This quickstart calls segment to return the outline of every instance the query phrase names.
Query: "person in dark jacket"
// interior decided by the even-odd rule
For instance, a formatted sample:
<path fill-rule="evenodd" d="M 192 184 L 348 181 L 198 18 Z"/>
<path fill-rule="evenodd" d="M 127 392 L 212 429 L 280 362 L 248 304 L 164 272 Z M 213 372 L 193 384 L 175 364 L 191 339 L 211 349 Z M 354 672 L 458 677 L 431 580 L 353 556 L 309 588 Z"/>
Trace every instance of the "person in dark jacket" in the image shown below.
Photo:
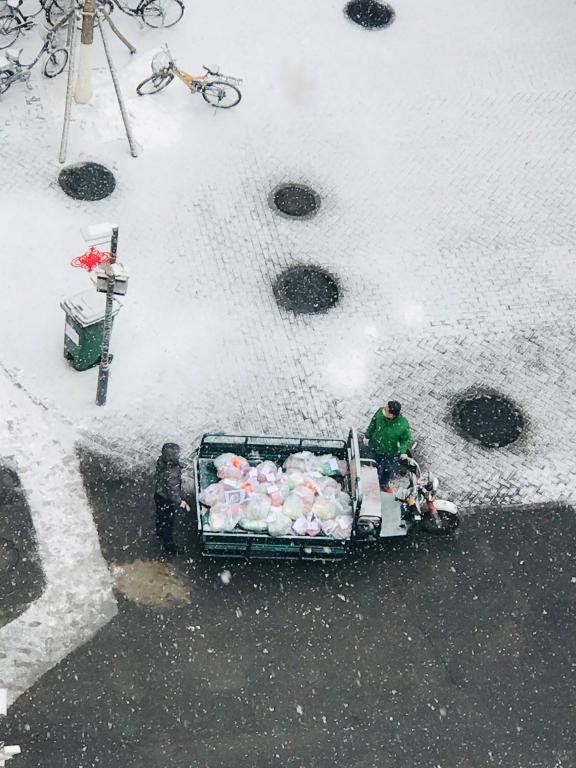
<path fill-rule="evenodd" d="M 180 446 L 175 443 L 165 443 L 162 448 L 162 452 L 156 463 L 154 500 L 156 508 L 156 532 L 165 551 L 169 554 L 176 554 L 176 548 L 173 537 L 173 532 L 176 513 L 178 508 L 191 509 L 182 497 L 182 466 L 180 462 Z"/>
<path fill-rule="evenodd" d="M 391 479 L 397 469 L 399 456 L 409 451 L 411 436 L 409 424 L 406 418 L 400 414 L 401 404 L 397 401 L 391 400 L 375 413 L 365 433 L 365 441 L 370 447 L 377 466 L 381 491 L 393 492 L 390 486 Z"/>

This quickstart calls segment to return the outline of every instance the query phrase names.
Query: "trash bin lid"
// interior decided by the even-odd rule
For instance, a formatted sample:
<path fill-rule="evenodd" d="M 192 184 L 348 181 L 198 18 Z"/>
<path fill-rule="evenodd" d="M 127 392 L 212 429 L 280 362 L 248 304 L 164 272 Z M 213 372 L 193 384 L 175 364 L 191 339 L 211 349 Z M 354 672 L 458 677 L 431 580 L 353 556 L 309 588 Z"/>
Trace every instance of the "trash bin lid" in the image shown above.
<path fill-rule="evenodd" d="M 97 292 L 94 288 L 77 294 L 61 302 L 60 306 L 67 314 L 71 316 L 83 327 L 88 327 L 103 320 L 105 316 L 106 294 Z M 122 305 L 115 297 L 113 303 L 113 317 L 117 314 Z"/>

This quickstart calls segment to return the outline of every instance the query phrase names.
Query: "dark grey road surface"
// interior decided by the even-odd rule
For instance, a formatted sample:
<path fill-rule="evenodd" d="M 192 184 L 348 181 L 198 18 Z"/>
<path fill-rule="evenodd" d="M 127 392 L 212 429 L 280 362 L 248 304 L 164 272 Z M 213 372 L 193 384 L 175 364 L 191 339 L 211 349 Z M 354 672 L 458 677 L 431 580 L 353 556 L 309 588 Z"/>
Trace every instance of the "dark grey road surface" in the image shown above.
<path fill-rule="evenodd" d="M 12 768 L 150 767 L 267 768 L 272 765 L 293 768 L 421 768 L 561 768 L 576 767 L 574 692 L 576 653 L 576 525 L 573 510 L 562 508 L 486 511 L 467 519 L 457 539 L 423 539 L 364 553 L 338 565 L 213 562 L 203 560 L 186 544 L 191 562 L 176 561 L 178 572 L 191 591 L 190 604 L 176 607 L 145 607 L 120 597 L 120 613 L 113 622 L 20 698 L 2 724 L 2 737 L 24 749 Z M 105 554 L 111 560 L 125 562 L 158 554 L 151 532 L 150 472 L 121 479 L 104 460 L 84 455 L 85 481 L 95 509 Z M 225 585 L 219 575 L 226 566 L 233 574 Z M 178 536 L 184 547 L 187 531 L 181 525 Z"/>
<path fill-rule="evenodd" d="M 31 516 L 18 476 L 14 471 L 6 467 L 0 466 L 0 627 L 13 620 L 25 610 L 26 606 L 38 598 L 44 589 L 44 579 L 38 557 L 37 548 Z"/>

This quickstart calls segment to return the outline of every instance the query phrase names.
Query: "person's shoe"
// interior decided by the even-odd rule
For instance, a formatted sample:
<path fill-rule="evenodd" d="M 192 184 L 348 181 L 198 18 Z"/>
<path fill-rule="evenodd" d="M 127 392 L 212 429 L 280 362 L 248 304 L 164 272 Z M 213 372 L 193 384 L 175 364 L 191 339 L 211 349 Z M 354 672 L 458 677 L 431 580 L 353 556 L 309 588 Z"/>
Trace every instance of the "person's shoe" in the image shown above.
<path fill-rule="evenodd" d="M 387 486 L 387 487 L 383 489 L 383 492 L 390 494 L 394 494 L 394 490 L 391 486 Z"/>

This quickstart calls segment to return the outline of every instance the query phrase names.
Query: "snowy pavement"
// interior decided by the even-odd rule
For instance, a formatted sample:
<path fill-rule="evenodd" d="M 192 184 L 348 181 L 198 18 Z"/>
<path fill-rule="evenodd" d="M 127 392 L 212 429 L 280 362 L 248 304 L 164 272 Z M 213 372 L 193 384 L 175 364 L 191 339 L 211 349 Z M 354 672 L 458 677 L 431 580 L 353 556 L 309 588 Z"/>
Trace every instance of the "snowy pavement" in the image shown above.
<path fill-rule="evenodd" d="M 25 493 L 34 525 L 40 559 L 46 583 L 44 593 L 18 617 L 0 629 L 0 687 L 7 688 L 9 704 L 80 644 L 90 638 L 116 614 L 116 601 L 113 595 L 111 578 L 101 553 L 98 538 L 79 472 L 74 446 L 75 435 L 56 424 L 50 413 L 29 401 L 26 394 L 12 384 L 0 369 L 0 391 L 4 410 L 0 430 L 0 455 L 4 465 L 9 464 L 18 475 Z"/>
<path fill-rule="evenodd" d="M 197 0 L 174 29 L 154 32 L 119 14 L 115 21 L 139 48 L 135 57 L 114 42 L 115 58 L 141 153 L 130 157 L 101 53 L 96 63 L 94 104 L 74 107 L 68 162 L 96 160 L 116 173 L 118 187 L 109 199 L 94 203 L 72 201 L 57 187 L 58 153 L 65 80 L 34 81 L 31 90 L 14 87 L 0 100 L 5 289 L 1 310 L 0 362 L 26 399 L 9 392 L 32 436 L 48 417 L 67 433 L 65 448 L 42 443 L 33 450 L 47 453 L 45 466 L 28 465 L 29 491 L 52 475 L 45 492 L 54 510 L 67 482 L 80 491 L 75 465 L 58 462 L 61 451 L 72 456 L 74 439 L 87 439 L 132 461 L 148 462 L 165 439 L 177 439 L 188 450 L 198 434 L 206 429 L 275 434 L 344 435 L 350 425 L 365 426 L 374 410 L 391 396 L 401 400 L 428 463 L 440 475 L 445 494 L 464 505 L 573 501 L 572 463 L 576 418 L 571 404 L 576 391 L 574 222 L 572 214 L 576 96 L 573 81 L 573 37 L 576 7 L 571 0 L 559 0 L 548 14 L 533 0 L 442 1 L 428 6 L 409 0 L 395 6 L 396 20 L 387 30 L 368 32 L 344 19 L 342 2 L 271 4 Z M 64 318 L 59 301 L 91 286 L 86 274 L 68 265 L 85 248 L 79 228 L 104 220 L 120 225 L 119 259 L 131 269 L 131 283 L 112 336 L 114 360 L 107 406 L 95 407 L 96 371 L 76 373 L 62 357 Z M 523 408 L 528 425 L 518 443 L 495 451 L 468 442 L 455 432 L 448 418 L 456 396 L 482 386 L 499 391 Z M 150 57 L 165 40 L 183 68 L 198 73 L 203 63 L 244 79 L 242 103 L 230 112 L 213 110 L 177 82 L 156 96 L 138 98 L 134 86 L 148 75 Z M 324 316 L 296 317 L 276 306 L 271 283 L 284 268 L 297 263 L 318 264 L 338 276 L 341 302 Z M 308 183 L 322 198 L 319 214 L 306 221 L 288 221 L 269 209 L 268 196 L 277 183 Z M 31 440 L 5 431 L 1 456 L 20 455 Z M 78 538 L 89 524 L 89 510 L 82 505 Z"/>
<path fill-rule="evenodd" d="M 123 453 L 136 448 L 148 459 L 165 438 L 177 438 L 188 448 L 203 429 L 275 433 L 344 434 L 351 423 L 362 427 L 383 399 L 400 398 L 428 460 L 460 503 L 556 500 L 572 498 L 570 454 L 576 421 L 567 405 L 575 389 L 573 220 L 570 214 L 574 157 L 570 150 L 576 110 L 569 31 L 576 8 L 567 0 L 543 19 L 536 2 L 442 3 L 426 9 L 411 1 L 397 8 L 397 19 L 388 29 L 370 33 L 345 20 L 340 2 L 312 8 L 304 1 L 273 8 L 266 3 L 196 3 L 174 30 L 138 30 L 136 22 L 121 16 L 116 20 L 139 47 L 134 58 L 115 41 L 114 50 L 141 154 L 130 158 L 103 60 L 97 60 L 95 103 L 74 107 L 69 162 L 90 159 L 106 164 L 117 175 L 118 187 L 110 199 L 90 204 L 69 200 L 57 186 L 59 133 L 65 80 L 34 82 L 32 93 L 14 87 L 2 100 L 2 112 L 9 115 L 2 164 L 13 183 L 3 191 L 3 207 L 10 223 L 8 281 L 14 287 L 3 303 L 2 360 L 18 381 L 63 420 Z M 102 220 L 120 224 L 119 254 L 134 276 L 113 336 L 114 361 L 108 406 L 102 411 L 93 405 L 96 372 L 75 373 L 62 358 L 63 315 L 58 301 L 90 286 L 86 274 L 68 265 L 84 248 L 79 228 Z M 528 425 L 520 444 L 494 452 L 463 441 L 447 422 L 451 401 L 461 392 L 483 385 L 498 390 L 524 409 Z M 152 52 L 166 39 L 181 66 L 196 72 L 204 62 L 245 79 L 242 104 L 230 112 L 215 111 L 176 82 L 157 96 L 139 98 L 133 87 L 148 74 Z M 277 308 L 270 284 L 283 268 L 296 263 L 319 264 L 336 274 L 343 292 L 339 306 L 322 317 L 295 317 Z M 322 196 L 319 215 L 305 221 L 286 220 L 269 209 L 268 193 L 281 181 L 306 182 Z"/>

